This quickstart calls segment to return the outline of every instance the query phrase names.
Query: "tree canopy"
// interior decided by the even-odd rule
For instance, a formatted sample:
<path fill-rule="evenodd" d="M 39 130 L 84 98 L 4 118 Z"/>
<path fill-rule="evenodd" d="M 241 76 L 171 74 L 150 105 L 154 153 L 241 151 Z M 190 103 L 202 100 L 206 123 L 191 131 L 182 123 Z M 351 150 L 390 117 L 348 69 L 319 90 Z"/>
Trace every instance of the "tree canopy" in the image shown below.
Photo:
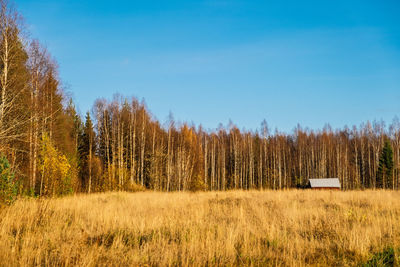
<path fill-rule="evenodd" d="M 306 184 L 310 178 L 338 177 L 344 189 L 384 188 L 399 189 L 400 181 L 400 124 L 397 118 L 388 128 L 384 122 L 375 121 L 352 127 L 334 130 L 328 126 L 321 130 L 304 129 L 299 125 L 290 133 L 282 133 L 277 130 L 272 131 L 264 119 L 258 131 L 241 130 L 232 122 L 226 127 L 220 126 L 215 130 L 205 130 L 201 127 L 174 121 L 172 113 L 167 123 L 163 124 L 152 116 L 145 103 L 133 98 L 116 95 L 111 101 L 100 97 L 83 119 L 77 111 L 72 100 L 66 96 L 58 73 L 57 64 L 45 47 L 37 40 L 25 40 L 20 33 L 26 31 L 17 13 L 5 1 L 0 0 L 0 141 L 1 193 L 3 197 L 19 192 L 39 196 L 61 195 L 76 192 L 98 192 L 110 190 L 125 190 L 130 191 L 148 189 L 165 191 L 249 189 L 279 189 L 300 187 Z"/>

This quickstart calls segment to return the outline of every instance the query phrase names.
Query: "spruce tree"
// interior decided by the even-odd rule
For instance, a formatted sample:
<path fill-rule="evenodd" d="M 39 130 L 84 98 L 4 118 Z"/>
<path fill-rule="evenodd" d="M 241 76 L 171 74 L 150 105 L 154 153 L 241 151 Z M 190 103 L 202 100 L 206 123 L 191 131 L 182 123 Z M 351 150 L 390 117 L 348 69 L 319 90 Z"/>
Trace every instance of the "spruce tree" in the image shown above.
<path fill-rule="evenodd" d="M 92 188 L 92 176 L 93 160 L 95 153 L 95 134 L 92 121 L 89 112 L 87 112 L 81 142 L 80 152 L 81 162 L 81 171 L 80 175 L 82 180 L 83 189 L 89 193 L 91 192 Z"/>
<path fill-rule="evenodd" d="M 394 163 L 393 160 L 393 151 L 389 140 L 385 140 L 384 146 L 379 160 L 379 165 L 376 180 L 376 186 L 379 188 L 391 188 L 392 186 L 392 179 Z"/>
<path fill-rule="evenodd" d="M 7 204 L 11 204 L 15 199 L 17 195 L 18 191 L 18 184 L 16 180 L 10 164 L 6 157 L 2 154 L 0 154 L 0 206 L 2 203 Z"/>

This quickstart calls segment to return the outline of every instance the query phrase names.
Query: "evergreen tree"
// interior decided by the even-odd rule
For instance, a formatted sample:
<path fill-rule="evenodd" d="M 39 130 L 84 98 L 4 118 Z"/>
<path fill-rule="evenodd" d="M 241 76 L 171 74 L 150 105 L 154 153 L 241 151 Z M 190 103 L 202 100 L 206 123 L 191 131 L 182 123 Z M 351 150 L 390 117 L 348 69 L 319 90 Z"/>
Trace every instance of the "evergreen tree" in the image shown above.
<path fill-rule="evenodd" d="M 14 174 L 11 169 L 11 167 L 7 159 L 4 155 L 0 155 L 0 203 L 10 204 L 14 201 L 16 196 L 18 192 L 18 184 L 16 181 Z"/>
<path fill-rule="evenodd" d="M 394 168 L 393 155 L 393 151 L 389 140 L 385 140 L 384 146 L 379 160 L 379 164 L 376 181 L 377 185 L 377 187 L 382 188 L 390 188 L 393 186 L 392 184 L 393 166 Z"/>
<path fill-rule="evenodd" d="M 92 191 L 92 177 L 93 161 L 95 153 L 95 134 L 92 121 L 89 112 L 87 112 L 83 132 L 81 139 L 80 154 L 81 162 L 80 175 L 82 183 L 82 188 L 89 193 Z"/>
<path fill-rule="evenodd" d="M 66 140 L 67 140 L 66 144 L 69 144 L 68 151 L 64 151 L 69 155 L 69 159 L 71 166 L 71 171 L 74 178 L 74 184 L 73 182 L 74 191 L 80 192 L 82 187 L 82 183 L 80 175 L 81 158 L 80 153 L 80 149 L 82 141 L 83 131 L 84 126 L 81 118 L 77 112 L 74 104 L 71 98 L 69 101 L 65 110 L 65 115 L 64 126 L 60 129 L 64 129 L 67 136 Z M 58 125 L 57 128 L 61 128 Z"/>

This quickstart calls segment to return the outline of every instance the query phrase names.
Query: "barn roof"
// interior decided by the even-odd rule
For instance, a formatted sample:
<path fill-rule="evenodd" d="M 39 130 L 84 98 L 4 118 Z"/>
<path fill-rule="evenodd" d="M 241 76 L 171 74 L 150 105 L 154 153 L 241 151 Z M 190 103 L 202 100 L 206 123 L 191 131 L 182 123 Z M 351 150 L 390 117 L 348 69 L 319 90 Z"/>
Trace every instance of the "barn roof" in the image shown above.
<path fill-rule="evenodd" d="M 338 178 L 320 178 L 318 179 L 309 179 L 311 187 L 312 188 L 341 188 L 340 182 Z"/>

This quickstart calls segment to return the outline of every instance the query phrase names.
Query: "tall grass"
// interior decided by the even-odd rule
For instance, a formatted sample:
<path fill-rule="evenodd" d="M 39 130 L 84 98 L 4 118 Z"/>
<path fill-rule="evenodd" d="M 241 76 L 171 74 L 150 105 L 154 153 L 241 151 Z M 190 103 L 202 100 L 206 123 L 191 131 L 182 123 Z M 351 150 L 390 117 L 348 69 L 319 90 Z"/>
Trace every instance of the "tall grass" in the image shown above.
<path fill-rule="evenodd" d="M 399 192 L 383 191 L 332 192 L 326 191 L 244 191 L 197 193 L 158 193 L 154 192 L 128 193 L 110 193 L 72 196 L 59 199 L 35 200 L 20 200 L 11 206 L 0 211 L 0 266 L 67 266 L 71 265 L 88 266 L 153 265 L 157 266 L 180 265 L 200 266 L 209 265 L 254 265 L 301 266 L 308 265 L 351 266 L 368 261 L 377 253 L 386 249 L 400 247 L 400 196 Z"/>

